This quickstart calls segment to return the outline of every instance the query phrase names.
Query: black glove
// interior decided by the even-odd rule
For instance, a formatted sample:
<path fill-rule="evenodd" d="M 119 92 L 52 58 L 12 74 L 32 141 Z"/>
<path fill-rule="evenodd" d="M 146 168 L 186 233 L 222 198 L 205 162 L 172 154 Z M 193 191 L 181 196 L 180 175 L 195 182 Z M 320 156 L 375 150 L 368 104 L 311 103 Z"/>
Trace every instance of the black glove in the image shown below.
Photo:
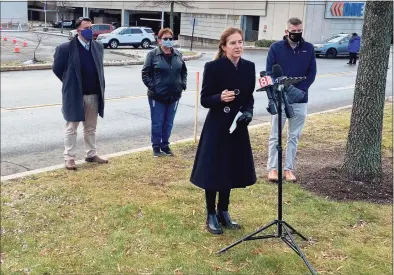
<path fill-rule="evenodd" d="M 289 104 L 298 103 L 304 98 L 305 94 L 305 92 L 297 88 L 292 85 L 291 85 L 285 90 L 288 100 Z"/>
<path fill-rule="evenodd" d="M 247 111 L 245 111 L 237 120 L 237 124 L 239 125 L 243 125 L 248 126 L 250 122 L 251 122 L 253 117 L 252 113 L 251 113 Z"/>

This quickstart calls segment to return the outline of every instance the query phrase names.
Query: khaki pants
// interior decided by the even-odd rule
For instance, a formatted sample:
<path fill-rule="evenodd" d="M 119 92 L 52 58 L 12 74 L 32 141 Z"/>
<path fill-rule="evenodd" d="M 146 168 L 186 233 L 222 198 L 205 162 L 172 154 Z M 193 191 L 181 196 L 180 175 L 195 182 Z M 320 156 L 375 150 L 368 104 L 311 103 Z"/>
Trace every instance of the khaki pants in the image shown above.
<path fill-rule="evenodd" d="M 98 95 L 84 95 L 83 97 L 84 103 L 85 119 L 86 120 L 82 122 L 83 124 L 84 141 L 87 159 L 96 155 L 96 138 L 95 136 L 97 123 L 98 113 Z M 76 157 L 76 152 L 77 130 L 80 122 L 67 122 L 66 125 L 64 143 L 65 148 L 64 155 L 65 160 L 74 160 Z"/>
<path fill-rule="evenodd" d="M 284 126 L 287 119 L 288 122 L 288 134 L 286 148 L 286 156 L 285 161 L 284 170 L 293 170 L 295 165 L 296 154 L 298 145 L 298 141 L 304 126 L 307 114 L 307 103 L 295 103 L 291 105 L 294 111 L 295 115 L 293 118 L 289 119 L 286 118 L 285 112 L 286 111 L 282 110 L 282 130 Z M 269 139 L 269 146 L 268 155 L 267 170 L 278 170 L 277 164 L 278 158 L 278 153 L 277 149 L 278 141 L 278 115 L 274 115 L 276 116 L 272 116 L 271 125 L 271 133 Z"/>

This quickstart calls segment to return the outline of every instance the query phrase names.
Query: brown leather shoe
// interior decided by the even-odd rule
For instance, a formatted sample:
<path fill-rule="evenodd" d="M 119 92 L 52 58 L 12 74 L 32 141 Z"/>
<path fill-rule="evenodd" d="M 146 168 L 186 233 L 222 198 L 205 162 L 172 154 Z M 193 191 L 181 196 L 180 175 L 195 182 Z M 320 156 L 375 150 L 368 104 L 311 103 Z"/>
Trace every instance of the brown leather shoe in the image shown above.
<path fill-rule="evenodd" d="M 77 169 L 75 161 L 71 159 L 72 160 L 65 160 L 65 168 L 68 170 L 75 170 Z"/>
<path fill-rule="evenodd" d="M 294 175 L 291 170 L 286 170 L 285 172 L 284 170 L 284 175 L 285 181 L 291 182 L 295 182 L 296 181 L 296 177 Z"/>
<path fill-rule="evenodd" d="M 268 181 L 273 182 L 279 181 L 278 180 L 278 174 L 277 170 L 271 170 L 270 172 L 269 170 L 268 177 Z"/>
<path fill-rule="evenodd" d="M 88 162 L 95 162 L 101 164 L 109 163 L 108 162 L 108 160 L 100 157 L 96 155 L 93 157 L 89 158 L 85 158 L 85 161 Z"/>

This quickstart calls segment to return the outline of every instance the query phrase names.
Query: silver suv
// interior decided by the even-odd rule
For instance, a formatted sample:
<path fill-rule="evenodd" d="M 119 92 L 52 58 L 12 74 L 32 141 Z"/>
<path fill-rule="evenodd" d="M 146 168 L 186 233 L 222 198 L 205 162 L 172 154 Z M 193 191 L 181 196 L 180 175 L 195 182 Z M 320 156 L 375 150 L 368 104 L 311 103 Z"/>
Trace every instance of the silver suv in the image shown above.
<path fill-rule="evenodd" d="M 101 34 L 97 37 L 97 41 L 102 43 L 105 48 L 109 47 L 113 49 L 117 48 L 119 46 L 132 46 L 137 49 L 140 46 L 145 49 L 149 48 L 152 45 L 156 44 L 156 41 L 154 33 L 151 28 L 147 27 L 120 27 L 109 33 Z"/>

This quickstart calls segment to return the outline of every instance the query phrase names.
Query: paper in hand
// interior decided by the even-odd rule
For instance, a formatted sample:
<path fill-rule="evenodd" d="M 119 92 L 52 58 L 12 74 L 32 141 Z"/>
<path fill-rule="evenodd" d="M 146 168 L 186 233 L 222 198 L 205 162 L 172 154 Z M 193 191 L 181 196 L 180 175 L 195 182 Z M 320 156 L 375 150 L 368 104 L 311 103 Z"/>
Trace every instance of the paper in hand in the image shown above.
<path fill-rule="evenodd" d="M 229 130 L 230 134 L 232 134 L 236 128 L 237 126 L 237 120 L 243 113 L 239 111 L 235 117 Z"/>

